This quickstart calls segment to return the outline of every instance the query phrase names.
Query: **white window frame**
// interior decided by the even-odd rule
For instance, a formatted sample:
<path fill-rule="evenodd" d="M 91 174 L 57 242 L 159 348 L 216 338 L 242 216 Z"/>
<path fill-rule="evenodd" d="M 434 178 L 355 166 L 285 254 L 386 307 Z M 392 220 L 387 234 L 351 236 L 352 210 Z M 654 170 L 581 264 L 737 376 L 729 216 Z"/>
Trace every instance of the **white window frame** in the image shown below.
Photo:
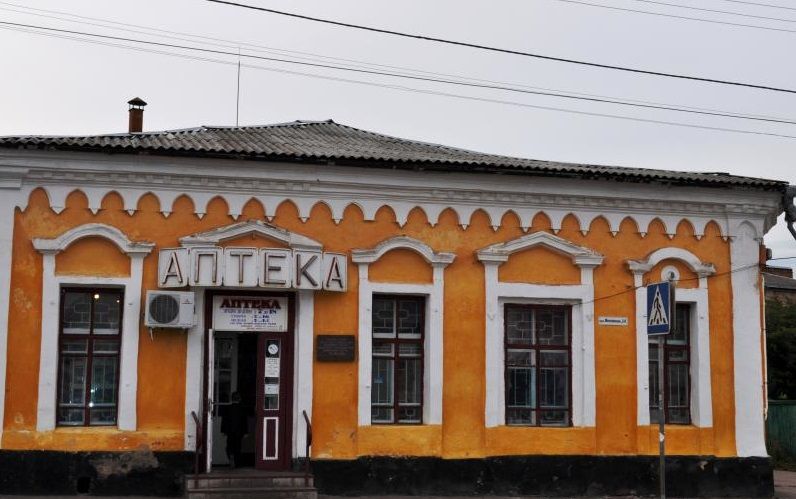
<path fill-rule="evenodd" d="M 426 301 L 424 350 L 423 409 L 423 425 L 437 425 L 442 423 L 443 343 L 443 322 L 444 270 L 455 258 L 454 253 L 435 252 L 425 243 L 406 236 L 399 236 L 387 240 L 370 249 L 352 251 L 352 260 L 359 268 L 359 313 L 358 353 L 359 357 L 358 382 L 358 426 L 371 426 L 372 340 L 372 302 L 374 294 L 409 295 L 424 296 Z M 432 284 L 396 283 L 370 282 L 369 277 L 369 265 L 377 261 L 386 253 L 395 249 L 407 249 L 417 252 L 432 266 L 433 277 Z"/>
<path fill-rule="evenodd" d="M 713 426 L 710 366 L 708 276 L 716 273 L 713 265 L 701 262 L 697 256 L 682 248 L 667 247 L 656 250 L 644 260 L 628 260 L 628 266 L 634 276 L 634 284 L 636 291 L 637 387 L 637 426 L 650 426 L 649 387 L 649 340 L 646 330 L 647 319 L 646 308 L 647 298 L 644 277 L 650 270 L 663 260 L 675 260 L 681 262 L 698 275 L 698 288 L 675 288 L 675 302 L 691 304 L 690 371 L 691 384 L 690 388 L 691 426 L 706 428 Z M 673 272 L 675 281 L 680 277 L 674 267 L 663 268 L 662 276 L 649 276 L 651 282 L 667 280 Z"/>
<path fill-rule="evenodd" d="M 594 357 L 594 295 L 593 270 L 603 262 L 602 255 L 546 232 L 537 232 L 508 242 L 492 245 L 477 252 L 477 256 L 484 266 L 486 303 L 486 381 L 485 424 L 487 428 L 506 426 L 505 409 L 504 308 L 506 304 L 547 304 L 571 306 L 571 395 L 572 427 L 594 427 L 596 423 L 596 394 Z M 508 283 L 499 281 L 498 267 L 509 259 L 511 254 L 540 246 L 572 258 L 572 263 L 580 268 L 580 285 L 555 285 L 524 283 Z"/>
<path fill-rule="evenodd" d="M 50 431 L 56 428 L 57 395 L 60 306 L 60 292 L 62 287 L 106 287 L 124 289 L 124 309 L 121 336 L 119 383 L 116 427 L 120 430 L 134 431 L 137 427 L 137 397 L 138 351 L 143 269 L 143 259 L 155 248 L 153 243 L 131 241 L 118 229 L 107 225 L 91 223 L 78 226 L 53 239 L 33 239 L 33 247 L 43 255 L 42 318 L 36 431 Z M 86 237 L 100 237 L 111 241 L 130 258 L 130 277 L 105 277 L 70 275 L 56 275 L 55 262 L 56 255 L 67 248 L 73 243 Z"/>

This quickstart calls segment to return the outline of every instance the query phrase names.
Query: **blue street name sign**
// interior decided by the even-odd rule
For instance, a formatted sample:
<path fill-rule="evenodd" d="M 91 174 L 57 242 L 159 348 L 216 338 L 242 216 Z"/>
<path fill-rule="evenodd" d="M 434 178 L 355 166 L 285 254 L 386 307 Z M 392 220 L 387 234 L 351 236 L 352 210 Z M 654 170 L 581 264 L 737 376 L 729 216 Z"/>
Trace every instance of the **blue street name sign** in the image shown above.
<path fill-rule="evenodd" d="M 647 285 L 647 335 L 656 335 L 669 334 L 671 329 L 672 320 L 671 293 L 671 284 L 668 282 Z"/>

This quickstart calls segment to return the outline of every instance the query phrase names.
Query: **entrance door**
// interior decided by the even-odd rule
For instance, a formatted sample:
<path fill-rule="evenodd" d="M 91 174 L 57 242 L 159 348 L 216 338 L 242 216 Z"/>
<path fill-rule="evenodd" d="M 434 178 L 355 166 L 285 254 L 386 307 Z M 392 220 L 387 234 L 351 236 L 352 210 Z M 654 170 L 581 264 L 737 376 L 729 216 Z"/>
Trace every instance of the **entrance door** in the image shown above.
<path fill-rule="evenodd" d="M 291 467 L 292 417 L 293 353 L 292 327 L 286 333 L 259 333 L 258 344 L 258 356 L 259 360 L 257 388 L 257 443 L 255 463 L 256 468 L 267 470 L 285 470 Z"/>

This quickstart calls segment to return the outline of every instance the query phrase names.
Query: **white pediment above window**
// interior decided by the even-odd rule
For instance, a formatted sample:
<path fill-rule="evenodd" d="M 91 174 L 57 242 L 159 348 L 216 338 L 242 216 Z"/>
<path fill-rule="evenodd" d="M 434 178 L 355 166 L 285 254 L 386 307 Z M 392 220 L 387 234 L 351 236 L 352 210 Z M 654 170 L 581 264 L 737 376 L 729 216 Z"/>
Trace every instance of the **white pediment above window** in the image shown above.
<path fill-rule="evenodd" d="M 571 258 L 574 264 L 580 267 L 595 267 L 601 264 L 603 260 L 602 255 L 590 249 L 575 244 L 562 238 L 546 232 L 536 232 L 510 241 L 494 244 L 477 251 L 477 256 L 480 261 L 487 262 L 501 263 L 506 262 L 511 254 L 539 246 L 542 246 Z"/>
<path fill-rule="evenodd" d="M 280 242 L 293 249 L 310 250 L 322 250 L 322 244 L 317 241 L 303 235 L 291 232 L 268 223 L 256 220 L 249 220 L 213 229 L 209 231 L 198 233 L 181 238 L 180 242 L 183 247 L 206 246 L 212 246 L 217 245 L 221 242 L 247 235 L 255 235 L 271 239 Z"/>
<path fill-rule="evenodd" d="M 138 254 L 145 255 L 150 253 L 154 247 L 154 243 L 142 241 L 132 241 L 120 230 L 114 227 L 108 225 L 97 223 L 89 223 L 81 225 L 69 230 L 54 238 L 49 239 L 41 238 L 36 238 L 32 241 L 35 249 L 42 253 L 49 253 L 54 254 L 67 249 L 70 245 L 79 240 L 84 238 L 91 237 L 103 238 L 112 242 L 122 251 L 127 254 Z"/>
<path fill-rule="evenodd" d="M 352 251 L 352 262 L 368 264 L 375 262 L 388 252 L 397 249 L 409 249 L 419 254 L 428 262 L 433 265 L 448 266 L 455 258 L 456 254 L 445 252 L 435 252 L 431 247 L 419 240 L 406 236 L 396 236 L 381 242 L 372 248 L 366 249 L 356 249 Z"/>
<path fill-rule="evenodd" d="M 689 251 L 682 248 L 670 247 L 665 247 L 652 252 L 645 260 L 627 260 L 629 269 L 635 274 L 644 274 L 648 272 L 660 262 L 668 259 L 677 260 L 682 262 L 700 277 L 706 277 L 715 273 L 715 268 L 712 263 L 703 262 L 694 254 Z"/>

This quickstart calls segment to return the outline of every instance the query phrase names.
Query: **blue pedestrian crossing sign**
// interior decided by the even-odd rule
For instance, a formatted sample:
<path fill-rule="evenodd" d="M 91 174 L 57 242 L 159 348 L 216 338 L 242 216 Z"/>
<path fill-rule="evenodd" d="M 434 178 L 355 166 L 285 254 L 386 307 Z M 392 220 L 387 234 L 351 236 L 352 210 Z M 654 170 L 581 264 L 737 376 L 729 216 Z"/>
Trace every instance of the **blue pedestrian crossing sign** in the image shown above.
<path fill-rule="evenodd" d="M 647 285 L 647 335 L 656 335 L 669 334 L 672 322 L 671 291 L 671 283 L 666 282 Z"/>

